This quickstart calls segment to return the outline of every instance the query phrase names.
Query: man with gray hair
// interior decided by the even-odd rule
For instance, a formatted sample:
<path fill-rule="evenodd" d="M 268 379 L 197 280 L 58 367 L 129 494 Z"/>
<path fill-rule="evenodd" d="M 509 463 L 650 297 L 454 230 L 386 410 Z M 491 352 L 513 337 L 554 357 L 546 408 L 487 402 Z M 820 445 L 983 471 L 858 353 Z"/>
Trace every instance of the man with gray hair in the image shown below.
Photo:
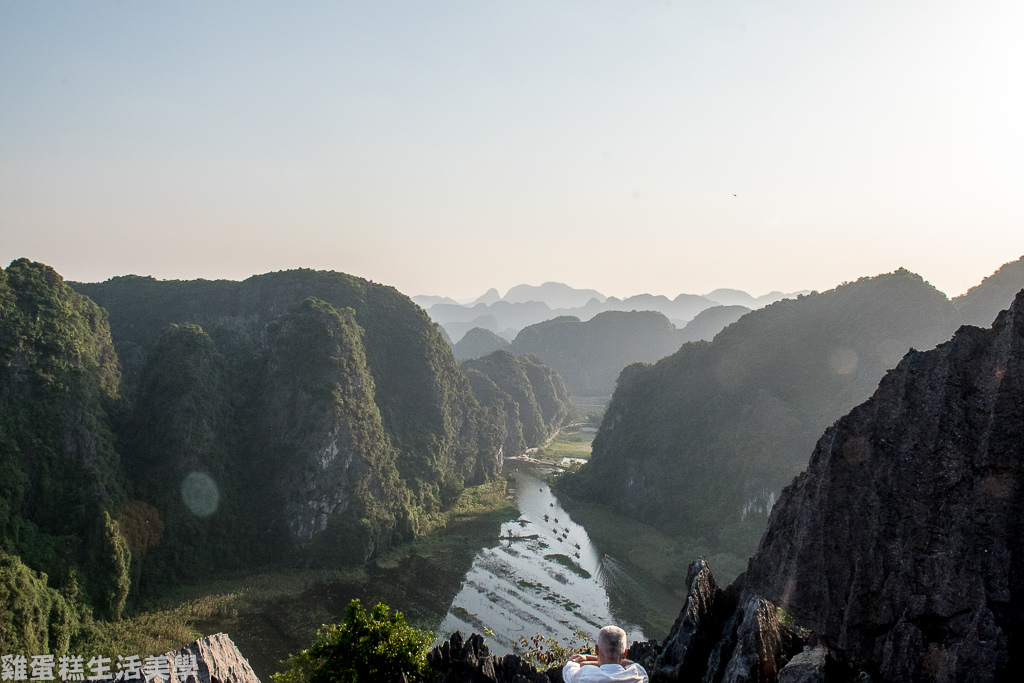
<path fill-rule="evenodd" d="M 594 683 L 615 682 L 648 683 L 648 675 L 642 666 L 627 659 L 627 636 L 623 630 L 615 626 L 606 626 L 598 632 L 594 655 L 575 655 L 566 662 L 562 670 L 562 678 L 565 683 Z"/>

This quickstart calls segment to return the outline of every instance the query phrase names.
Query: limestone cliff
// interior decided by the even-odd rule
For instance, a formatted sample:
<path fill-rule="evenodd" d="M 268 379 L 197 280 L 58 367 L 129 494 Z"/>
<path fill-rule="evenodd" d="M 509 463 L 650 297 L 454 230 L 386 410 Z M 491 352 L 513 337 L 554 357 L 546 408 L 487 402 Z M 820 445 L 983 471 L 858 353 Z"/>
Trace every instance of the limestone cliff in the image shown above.
<path fill-rule="evenodd" d="M 76 286 L 108 309 L 113 340 L 123 358 L 128 416 L 118 434 L 127 471 L 142 501 L 155 507 L 164 523 L 162 541 L 144 549 L 137 562 L 144 564 L 140 585 L 145 591 L 221 568 L 237 568 L 293 556 L 309 561 L 360 562 L 395 540 L 414 536 L 432 525 L 466 486 L 483 483 L 498 474 L 502 455 L 495 433 L 506 425 L 506 415 L 482 409 L 436 327 L 410 299 L 391 288 L 340 273 L 300 270 L 255 276 L 244 281 L 164 281 L 132 276 Z M 199 508 L 185 502 L 188 481 L 195 484 Z"/>
<path fill-rule="evenodd" d="M 929 352 L 910 352 L 882 381 L 873 397 L 833 425 L 818 442 L 808 469 L 787 488 L 772 514 L 768 528 L 748 571 L 747 589 L 776 601 L 819 634 L 827 643 L 846 652 L 886 680 L 996 680 L 1020 669 L 1024 598 L 1024 495 L 1024 295 L 1022 291 L 989 329 L 963 326 L 952 340 Z"/>
<path fill-rule="evenodd" d="M 541 446 L 567 422 L 575 412 L 565 386 L 557 373 L 533 355 L 516 356 L 506 350 L 499 350 L 481 358 L 464 360 L 460 367 L 469 380 L 475 396 L 487 408 L 506 415 L 506 422 L 501 441 L 504 457 L 510 457 L 522 454 L 527 449 Z"/>

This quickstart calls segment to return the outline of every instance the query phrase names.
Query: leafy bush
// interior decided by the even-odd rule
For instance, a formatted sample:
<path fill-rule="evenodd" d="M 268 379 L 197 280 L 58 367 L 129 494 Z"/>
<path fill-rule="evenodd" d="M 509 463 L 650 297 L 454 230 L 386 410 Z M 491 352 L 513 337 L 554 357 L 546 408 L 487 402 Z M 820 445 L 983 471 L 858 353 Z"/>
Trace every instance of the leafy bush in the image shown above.
<path fill-rule="evenodd" d="M 0 654 L 66 654 L 73 640 L 91 627 L 92 619 L 90 610 L 82 604 L 73 571 L 69 579 L 69 585 L 60 591 L 48 587 L 48 575 L 34 571 L 23 563 L 20 558 L 0 552 Z"/>
<path fill-rule="evenodd" d="M 593 642 L 581 631 L 575 631 L 572 637 L 564 645 L 552 637 L 546 637 L 540 634 L 536 634 L 529 639 L 522 635 L 516 642 L 516 646 L 521 649 L 521 656 L 539 668 L 544 668 L 565 663 L 569 658 L 578 654 L 593 654 Z"/>
<path fill-rule="evenodd" d="M 428 672 L 427 653 L 433 638 L 429 632 L 418 630 L 407 625 L 401 612 L 390 613 L 386 605 L 378 603 L 368 615 L 359 600 L 349 602 L 344 620 L 340 624 L 326 625 L 318 631 L 316 639 L 310 648 L 290 657 L 286 663 L 288 668 L 272 677 L 274 683 L 354 683 L 358 681 L 400 681 L 404 675 L 408 680 L 419 680 Z"/>

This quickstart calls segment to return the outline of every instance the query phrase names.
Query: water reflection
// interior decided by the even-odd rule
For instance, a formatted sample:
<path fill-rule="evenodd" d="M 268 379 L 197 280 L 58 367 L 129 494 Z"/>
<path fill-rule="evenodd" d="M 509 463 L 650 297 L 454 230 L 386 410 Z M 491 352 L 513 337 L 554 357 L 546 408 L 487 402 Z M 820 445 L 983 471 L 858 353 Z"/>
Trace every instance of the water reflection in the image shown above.
<path fill-rule="evenodd" d="M 455 631 L 488 633 L 487 641 L 494 653 L 503 654 L 513 650 L 514 643 L 521 635 L 529 638 L 538 633 L 566 642 L 578 630 L 590 636 L 603 625 L 614 623 L 626 630 L 630 640 L 645 638 L 642 628 L 628 615 L 613 609 L 608 592 L 609 588 L 624 594 L 628 603 L 630 592 L 638 599 L 644 590 L 630 575 L 622 564 L 602 553 L 593 544 L 582 526 L 573 522 L 544 481 L 524 468 L 506 471 L 520 514 L 519 520 L 502 524 L 500 544 L 481 551 L 476 557 L 439 630 L 445 635 Z"/>

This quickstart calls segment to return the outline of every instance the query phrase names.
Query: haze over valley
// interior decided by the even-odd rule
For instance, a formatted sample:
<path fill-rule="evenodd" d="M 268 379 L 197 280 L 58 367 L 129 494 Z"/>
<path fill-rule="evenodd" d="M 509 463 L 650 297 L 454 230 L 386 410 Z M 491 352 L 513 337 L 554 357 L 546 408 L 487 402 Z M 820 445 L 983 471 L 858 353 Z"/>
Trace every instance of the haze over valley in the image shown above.
<path fill-rule="evenodd" d="M 305 270 L 270 273 L 241 281 L 165 281 L 129 275 L 97 283 L 66 283 L 49 266 L 20 259 L 4 270 L 5 374 L 4 463 L 9 473 L 4 537 L 10 575 L 35 578 L 37 599 L 67 605 L 75 618 L 46 620 L 20 636 L 15 649 L 51 641 L 90 649 L 113 643 L 97 633 L 180 585 L 208 586 L 219 576 L 253 577 L 268 571 L 343 571 L 301 581 L 290 608 L 297 622 L 283 643 L 269 644 L 260 627 L 270 615 L 267 597 L 242 607 L 242 616 L 229 624 L 239 643 L 261 652 L 252 661 L 265 674 L 311 631 L 310 610 L 327 593 L 340 608 L 347 596 L 387 596 L 444 556 L 456 557 L 419 597 L 397 599 L 421 626 L 542 630 L 549 618 L 567 624 L 560 638 L 612 619 L 627 624 L 636 638 L 657 635 L 672 624 L 674 601 L 685 599 L 687 561 L 703 555 L 724 582 L 742 573 L 786 484 L 805 469 L 816 439 L 827 426 L 871 395 L 882 376 L 902 358 L 945 341 L 963 324 L 985 324 L 1024 283 L 1024 257 L 952 299 L 906 269 L 856 280 L 827 291 L 780 298 L 756 309 L 710 302 L 680 330 L 661 311 L 605 310 L 590 317 L 558 316 L 523 328 L 511 342 L 480 327 L 453 344 L 421 307 L 395 289 L 339 273 Z M 78 500 L 74 514 L 56 515 L 46 500 Z M 620 543 L 632 535 L 651 544 L 638 554 Z M 502 653 L 519 647 L 507 632 L 492 644 Z M 698 323 L 704 338 L 687 339 L 687 330 Z M 549 511 L 529 492 L 539 486 Z M 67 593 L 71 575 L 79 593 Z"/>
<path fill-rule="evenodd" d="M 1024 654 L 1024 150 L 1021 2 L 659 0 L 330 3 L 122 3 L 0 3 L 0 542 L 0 679 L 205 683 L 573 683 L 568 657 L 592 651 L 597 629 L 615 623 L 628 634 L 627 657 L 656 683 L 999 683 L 1018 680 Z"/>

